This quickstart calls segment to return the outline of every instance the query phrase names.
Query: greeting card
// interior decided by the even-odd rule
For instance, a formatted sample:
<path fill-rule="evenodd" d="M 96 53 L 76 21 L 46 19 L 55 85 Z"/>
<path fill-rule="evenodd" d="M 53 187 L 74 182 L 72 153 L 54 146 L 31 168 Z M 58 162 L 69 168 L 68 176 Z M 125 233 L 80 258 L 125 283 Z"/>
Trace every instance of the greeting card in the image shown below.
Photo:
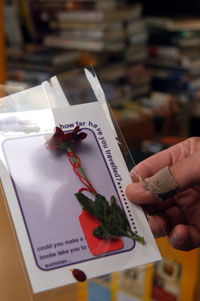
<path fill-rule="evenodd" d="M 160 254 L 141 208 L 129 202 L 125 194 L 125 187 L 132 181 L 120 149 L 113 127 L 100 101 L 75 105 L 70 105 L 19 112 L 13 112 L 0 115 L 1 169 L 1 179 L 7 202 L 33 292 L 36 293 L 101 275 L 160 260 Z M 7 121 L 12 117 L 21 122 L 28 119 L 28 124 L 36 124 L 28 131 L 23 129 L 15 130 L 13 125 L 7 131 L 1 128 L 1 121 Z M 40 98 L 46 97 L 42 87 Z M 21 97 L 16 94 L 16 98 Z"/>

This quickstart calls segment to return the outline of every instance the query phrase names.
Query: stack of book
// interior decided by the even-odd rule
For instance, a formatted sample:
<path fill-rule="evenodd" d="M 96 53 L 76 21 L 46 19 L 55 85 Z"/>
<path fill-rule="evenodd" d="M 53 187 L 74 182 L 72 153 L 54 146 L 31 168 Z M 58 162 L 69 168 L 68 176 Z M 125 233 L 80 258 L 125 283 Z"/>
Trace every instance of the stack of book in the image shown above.
<path fill-rule="evenodd" d="M 122 1 L 114 0 L 110 1 L 104 0 L 91 0 L 85 1 L 81 0 L 75 1 L 58 1 L 54 2 L 49 0 L 38 0 L 39 10 L 41 13 L 41 19 L 48 24 L 49 30 L 44 39 L 44 45 L 48 47 L 62 47 L 63 49 L 76 50 L 80 51 L 80 66 L 93 65 L 104 89 L 106 95 L 112 106 L 121 106 L 126 102 L 141 97 L 149 92 L 149 75 L 144 66 L 147 55 L 147 49 L 146 44 L 147 38 L 147 34 L 142 16 L 142 5 L 138 3 L 127 4 L 127 1 Z"/>
<path fill-rule="evenodd" d="M 146 63 L 148 55 L 147 42 L 148 36 L 145 24 L 144 18 L 138 18 L 137 20 L 133 20 L 127 23 L 126 30 L 126 40 L 125 59 L 127 67 L 127 74 L 126 79 L 128 84 L 131 86 L 132 90 L 131 96 L 132 100 L 137 100 L 146 95 L 150 94 L 150 85 L 151 75 L 147 67 L 146 68 Z"/>
<path fill-rule="evenodd" d="M 149 34 L 148 47 L 149 56 L 148 61 L 148 65 L 152 71 L 152 90 L 173 95 L 180 103 L 188 101 L 189 99 L 200 98 L 200 23 L 199 19 L 175 19 L 155 17 L 149 17 L 146 21 Z"/>
<path fill-rule="evenodd" d="M 18 83 L 21 85 L 24 83 L 26 87 L 31 87 L 39 84 L 53 76 L 71 69 L 77 68 L 77 64 L 79 56 L 79 53 L 76 51 L 66 51 L 62 49 L 53 49 L 40 46 L 37 46 L 26 49 L 7 49 L 7 76 L 8 80 L 7 84 L 14 85 Z"/>
<path fill-rule="evenodd" d="M 132 106 L 134 112 L 137 107 L 140 99 L 150 94 L 150 73 L 145 65 L 147 57 L 147 33 L 142 15 L 143 7 L 141 3 L 124 0 L 39 0 L 35 1 L 31 0 L 12 0 L 12 6 L 16 8 L 16 2 L 20 18 L 17 19 L 21 22 L 21 39 L 18 39 L 19 48 L 15 47 L 8 48 L 7 55 L 7 72 L 9 83 L 19 82 L 31 86 L 39 84 L 54 75 L 58 75 L 64 79 L 66 71 L 79 68 L 90 65 L 94 67 L 108 100 L 112 107 L 120 110 L 126 107 L 128 112 Z M 28 48 L 23 45 L 30 41 Z M 41 25 L 39 32 L 37 25 Z M 37 16 L 39 23 L 35 22 Z M 132 105 L 133 101 L 138 103 Z M 33 47 L 33 43 L 37 45 Z"/>
<path fill-rule="evenodd" d="M 124 4 L 124 2 L 100 0 L 80 1 L 57 1 L 52 16 L 52 9 L 51 7 L 52 1 L 46 1 L 38 0 L 41 13 L 43 17 L 44 11 L 49 17 L 49 26 L 52 31 L 53 32 L 45 36 L 44 43 L 46 46 L 57 47 L 61 47 L 67 49 L 74 49 L 98 52 L 106 51 L 109 52 L 118 52 L 124 48 L 124 32 L 122 23 L 136 17 L 140 14 L 140 5 L 135 5 L 130 7 Z"/>
<path fill-rule="evenodd" d="M 42 22 L 39 15 L 39 7 L 36 1 L 30 0 L 4 0 L 4 24 L 6 41 L 7 71 L 7 85 L 17 85 L 26 88 L 39 84 L 45 80 L 49 79 L 52 76 L 68 70 L 70 69 L 77 68 L 79 57 L 79 51 L 65 50 L 58 48 L 57 49 L 43 46 L 41 42 L 44 32 L 46 35 L 46 28 L 40 26 Z"/>
<path fill-rule="evenodd" d="M 146 65 L 148 54 L 147 42 L 148 36 L 144 19 L 142 16 L 142 6 L 140 6 L 140 12 L 133 18 L 123 23 L 124 33 L 124 40 L 125 46 L 123 50 L 117 53 L 112 53 L 112 55 L 109 64 L 106 64 L 98 73 L 100 76 L 101 81 L 106 81 L 111 83 L 115 83 L 115 89 L 113 89 L 113 95 L 110 99 L 112 106 L 120 109 L 121 117 L 124 119 L 138 119 L 138 115 L 140 115 L 140 106 L 142 99 L 148 97 L 150 93 L 151 74 Z M 110 95 L 107 91 L 107 95 L 110 96 Z M 107 88 L 109 85 L 107 82 Z"/>

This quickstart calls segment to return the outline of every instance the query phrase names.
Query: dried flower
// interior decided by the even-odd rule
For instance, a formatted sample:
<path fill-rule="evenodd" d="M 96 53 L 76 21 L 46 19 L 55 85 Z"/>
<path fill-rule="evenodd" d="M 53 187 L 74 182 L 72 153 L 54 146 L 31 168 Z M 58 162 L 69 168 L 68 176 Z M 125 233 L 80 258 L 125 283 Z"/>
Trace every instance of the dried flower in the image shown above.
<path fill-rule="evenodd" d="M 75 195 L 81 205 L 83 209 L 98 219 L 101 223 L 98 227 L 94 229 L 93 234 L 95 237 L 105 239 L 120 237 L 121 236 L 125 236 L 138 241 L 143 244 L 145 243 L 143 237 L 141 237 L 130 229 L 129 225 L 128 220 L 122 208 L 117 204 L 114 196 L 111 197 L 111 204 L 107 201 L 105 197 L 97 193 L 88 178 L 81 166 L 81 160 L 71 149 L 71 148 L 75 142 L 79 142 L 87 137 L 86 133 L 81 131 L 80 127 L 78 125 L 73 131 L 65 133 L 57 126 L 55 133 L 46 143 L 47 149 L 52 150 L 59 150 L 66 151 L 74 172 L 84 186 L 84 187 L 79 189 L 79 191 Z M 81 270 L 76 269 L 72 271 L 73 276 L 79 281 L 83 281 L 87 278 Z M 91 200 L 82 193 L 83 189 L 90 192 L 95 196 L 95 201 Z"/>
<path fill-rule="evenodd" d="M 66 150 L 67 152 L 67 148 L 71 147 L 74 143 L 82 140 L 86 138 L 87 136 L 88 135 L 84 132 L 81 132 L 81 130 L 79 126 L 77 126 L 73 131 L 65 133 L 58 127 L 56 127 L 56 129 L 55 133 L 46 143 L 46 145 L 47 149 L 52 150 Z"/>

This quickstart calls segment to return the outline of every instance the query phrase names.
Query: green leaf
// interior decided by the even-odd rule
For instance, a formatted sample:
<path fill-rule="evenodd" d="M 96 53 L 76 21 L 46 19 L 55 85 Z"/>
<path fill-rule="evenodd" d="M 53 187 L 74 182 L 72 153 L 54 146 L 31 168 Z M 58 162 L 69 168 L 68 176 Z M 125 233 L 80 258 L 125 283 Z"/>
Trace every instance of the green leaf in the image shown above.
<path fill-rule="evenodd" d="M 94 204 L 95 206 L 96 217 L 97 217 L 103 224 L 105 220 L 108 213 L 109 207 L 109 206 L 108 202 L 107 202 L 105 197 L 100 195 L 101 194 L 97 194 L 95 200 Z"/>
<path fill-rule="evenodd" d="M 77 198 L 80 204 L 81 204 L 83 209 L 89 213 L 93 215 L 94 215 L 95 207 L 94 202 L 82 193 L 76 193 L 75 195 Z"/>
<path fill-rule="evenodd" d="M 102 225 L 100 225 L 93 230 L 93 235 L 98 238 L 102 239 L 106 239 L 110 238 L 110 234 L 105 227 L 101 224 Z"/>
<path fill-rule="evenodd" d="M 128 220 L 124 211 L 116 202 L 116 200 L 114 196 L 111 197 L 110 205 L 104 196 L 97 194 L 95 197 L 95 201 L 93 201 L 87 197 L 82 193 L 76 193 L 75 195 L 82 206 L 82 208 L 95 217 L 102 223 L 94 229 L 93 234 L 95 237 L 103 239 L 117 238 L 120 237 L 125 236 L 138 241 L 144 245 L 144 238 L 140 236 L 131 230 L 129 225 Z"/>

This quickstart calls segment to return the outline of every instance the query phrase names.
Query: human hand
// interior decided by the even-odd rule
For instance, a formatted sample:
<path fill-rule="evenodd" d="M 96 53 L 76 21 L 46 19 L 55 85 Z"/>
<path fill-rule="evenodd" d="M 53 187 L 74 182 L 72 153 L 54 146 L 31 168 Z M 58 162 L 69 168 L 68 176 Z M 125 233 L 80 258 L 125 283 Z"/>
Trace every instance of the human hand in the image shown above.
<path fill-rule="evenodd" d="M 194 137 L 186 140 L 148 158 L 134 167 L 131 172 L 131 176 L 134 183 L 128 185 L 126 189 L 126 194 L 130 201 L 143 206 L 144 210 L 147 214 L 148 222 L 155 237 L 159 237 L 167 235 L 172 246 L 177 249 L 186 251 L 191 250 L 200 246 L 200 138 Z M 166 166 L 169 166 L 171 172 L 178 186 L 178 194 L 175 195 L 162 202 L 158 202 L 156 198 L 149 190 L 145 190 L 142 184 L 138 180 L 137 174 L 143 179 L 151 177 Z"/>

